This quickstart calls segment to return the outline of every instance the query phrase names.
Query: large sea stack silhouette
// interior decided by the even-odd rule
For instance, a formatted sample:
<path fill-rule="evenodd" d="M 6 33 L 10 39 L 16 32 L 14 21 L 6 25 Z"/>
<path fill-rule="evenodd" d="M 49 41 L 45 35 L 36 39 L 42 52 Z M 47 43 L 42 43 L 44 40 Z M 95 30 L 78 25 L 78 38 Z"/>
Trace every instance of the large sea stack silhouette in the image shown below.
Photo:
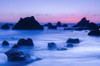
<path fill-rule="evenodd" d="M 32 17 L 20 18 L 21 19 L 17 22 L 19 23 L 16 23 L 14 27 L 11 29 L 22 30 L 43 30 L 44 29 L 43 26 L 42 26 L 38 23 L 39 22 L 35 20 L 34 16 L 30 16 Z"/>
<path fill-rule="evenodd" d="M 80 21 L 75 25 L 72 27 L 88 27 L 89 26 L 89 22 L 91 22 L 85 18 L 87 17 L 85 17 L 80 20 L 82 21 Z"/>

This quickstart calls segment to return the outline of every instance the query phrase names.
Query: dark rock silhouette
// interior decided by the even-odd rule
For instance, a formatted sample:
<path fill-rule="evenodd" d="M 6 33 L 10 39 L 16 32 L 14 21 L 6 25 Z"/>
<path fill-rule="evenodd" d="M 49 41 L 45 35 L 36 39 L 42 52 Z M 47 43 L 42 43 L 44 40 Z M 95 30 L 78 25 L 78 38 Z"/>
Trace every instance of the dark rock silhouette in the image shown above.
<path fill-rule="evenodd" d="M 8 24 L 4 24 L 1 28 L 2 29 L 10 29 L 9 25 Z"/>
<path fill-rule="evenodd" d="M 47 23 L 49 24 L 44 24 L 44 26 L 52 26 L 52 23 Z"/>
<path fill-rule="evenodd" d="M 58 21 L 56 25 L 57 27 L 61 27 L 62 25 L 60 21 Z"/>
<path fill-rule="evenodd" d="M 53 26 L 48 26 L 48 29 L 57 29 L 57 26 L 51 25 Z"/>
<path fill-rule="evenodd" d="M 57 47 L 55 43 L 51 42 L 52 43 L 48 43 L 48 49 L 56 49 Z"/>
<path fill-rule="evenodd" d="M 88 35 L 99 36 L 100 36 L 100 30 L 92 30 L 94 31 L 90 31 L 88 34 Z"/>
<path fill-rule="evenodd" d="M 88 27 L 89 25 L 89 19 L 88 21 L 85 17 L 83 18 L 82 18 L 80 22 L 79 22 L 75 25 L 72 27 Z"/>
<path fill-rule="evenodd" d="M 72 46 L 73 48 L 73 44 L 69 43 L 68 42 L 67 47 L 71 48 Z"/>
<path fill-rule="evenodd" d="M 7 56 L 9 61 L 20 61 L 29 60 L 30 59 L 30 55 L 28 54 L 26 54 L 21 51 L 19 51 L 15 49 L 11 49 L 6 52 L 5 53 Z"/>
<path fill-rule="evenodd" d="M 92 22 L 92 23 L 89 24 L 89 29 L 93 30 L 97 29 L 95 30 L 99 30 L 99 26 Z"/>
<path fill-rule="evenodd" d="M 22 46 L 34 46 L 33 42 L 31 38 L 26 39 L 28 40 L 22 39 L 20 39 L 17 44 L 17 45 Z"/>
<path fill-rule="evenodd" d="M 73 39 L 74 38 L 69 38 L 66 43 L 79 43 L 81 41 L 77 38 Z"/>
<path fill-rule="evenodd" d="M 66 24 L 61 25 L 64 27 L 68 27 L 68 25 Z"/>
<path fill-rule="evenodd" d="M 13 48 L 19 48 L 19 45 L 16 44 L 11 47 Z"/>
<path fill-rule="evenodd" d="M 9 44 L 9 42 L 5 41 L 4 42 L 3 40 L 2 45 L 8 46 Z"/>
<path fill-rule="evenodd" d="M 38 20 L 37 22 L 33 16 L 32 17 L 20 18 L 21 19 L 17 22 L 19 23 L 16 23 L 14 27 L 13 28 L 13 29 L 20 30 L 43 30 L 44 29 L 43 26 L 41 26 L 38 22 Z"/>

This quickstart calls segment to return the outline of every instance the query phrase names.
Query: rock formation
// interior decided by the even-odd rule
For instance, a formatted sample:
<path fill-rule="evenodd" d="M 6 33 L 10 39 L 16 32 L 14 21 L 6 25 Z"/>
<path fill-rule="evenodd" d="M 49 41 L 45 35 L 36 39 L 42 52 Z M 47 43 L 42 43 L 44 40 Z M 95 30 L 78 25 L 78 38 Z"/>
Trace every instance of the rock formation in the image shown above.
<path fill-rule="evenodd" d="M 57 47 L 55 43 L 51 42 L 52 43 L 48 43 L 48 49 L 56 49 Z"/>
<path fill-rule="evenodd" d="M 2 29 L 10 29 L 9 25 L 8 24 L 4 24 L 1 28 Z"/>
<path fill-rule="evenodd" d="M 8 46 L 9 44 L 9 42 L 5 41 L 4 42 L 3 40 L 2 45 Z"/>
<path fill-rule="evenodd" d="M 37 22 L 33 16 L 32 17 L 20 18 L 21 19 L 17 22 L 19 23 L 16 23 L 14 27 L 13 28 L 13 29 L 20 30 L 43 30 L 44 29 L 43 26 L 41 26 L 38 22 L 38 20 Z"/>
<path fill-rule="evenodd" d="M 89 25 L 89 19 L 88 21 L 85 17 L 80 20 L 82 21 L 80 21 L 75 25 L 72 27 L 88 27 Z"/>
<path fill-rule="evenodd" d="M 99 26 L 92 22 L 92 23 L 89 24 L 89 29 L 92 30 L 99 30 Z"/>
<path fill-rule="evenodd" d="M 60 21 L 58 21 L 56 25 L 57 27 L 61 27 L 62 25 Z"/>
<path fill-rule="evenodd" d="M 22 39 L 20 39 L 17 44 L 17 45 L 22 46 L 34 46 L 33 42 L 31 38 L 26 39 L 28 40 Z"/>

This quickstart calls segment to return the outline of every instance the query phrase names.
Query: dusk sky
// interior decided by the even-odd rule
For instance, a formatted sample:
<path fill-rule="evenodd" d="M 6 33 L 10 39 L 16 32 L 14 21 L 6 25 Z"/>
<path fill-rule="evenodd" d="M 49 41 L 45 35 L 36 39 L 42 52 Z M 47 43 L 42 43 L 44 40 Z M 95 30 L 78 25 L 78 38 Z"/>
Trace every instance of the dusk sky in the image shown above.
<path fill-rule="evenodd" d="M 20 18 L 21 17 L 23 18 L 29 16 L 33 16 L 35 17 L 37 21 L 42 22 L 56 22 L 58 21 L 72 23 L 72 22 L 76 22 L 81 21 L 79 20 L 83 17 L 87 17 L 87 19 L 89 19 L 91 21 L 96 22 L 100 22 L 100 0 L 0 0 L 0 22 L 17 22 Z"/>

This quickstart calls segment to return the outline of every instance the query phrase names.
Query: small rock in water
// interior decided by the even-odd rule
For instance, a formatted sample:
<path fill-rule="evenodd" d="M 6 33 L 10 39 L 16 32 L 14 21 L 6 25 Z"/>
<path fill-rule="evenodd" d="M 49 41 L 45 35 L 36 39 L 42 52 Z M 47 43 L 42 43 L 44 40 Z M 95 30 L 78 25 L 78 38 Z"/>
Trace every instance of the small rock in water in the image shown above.
<path fill-rule="evenodd" d="M 1 28 L 2 29 L 10 29 L 9 25 L 8 24 L 4 24 Z"/>
<path fill-rule="evenodd" d="M 79 43 L 80 41 L 78 38 L 74 39 L 73 38 L 69 38 L 66 43 Z"/>
<path fill-rule="evenodd" d="M 69 43 L 68 42 L 67 47 L 71 48 L 72 46 L 73 48 L 73 44 Z"/>
<path fill-rule="evenodd" d="M 52 42 L 53 43 L 48 43 L 48 49 L 57 49 L 57 48 L 56 44 Z"/>
<path fill-rule="evenodd" d="M 7 45 L 8 47 L 9 43 L 6 41 L 4 41 L 3 40 L 2 45 Z"/>
<path fill-rule="evenodd" d="M 56 25 L 57 27 L 61 27 L 62 25 L 60 21 L 58 21 Z"/>
<path fill-rule="evenodd" d="M 15 49 L 11 49 L 6 52 L 5 53 L 7 56 L 9 61 L 20 61 L 29 60 L 30 59 L 30 55 L 28 54 L 26 54 L 21 51 L 19 51 Z"/>
<path fill-rule="evenodd" d="M 22 39 L 20 39 L 17 44 L 20 46 L 34 46 L 33 42 L 31 38 L 26 39 L 28 40 Z"/>

